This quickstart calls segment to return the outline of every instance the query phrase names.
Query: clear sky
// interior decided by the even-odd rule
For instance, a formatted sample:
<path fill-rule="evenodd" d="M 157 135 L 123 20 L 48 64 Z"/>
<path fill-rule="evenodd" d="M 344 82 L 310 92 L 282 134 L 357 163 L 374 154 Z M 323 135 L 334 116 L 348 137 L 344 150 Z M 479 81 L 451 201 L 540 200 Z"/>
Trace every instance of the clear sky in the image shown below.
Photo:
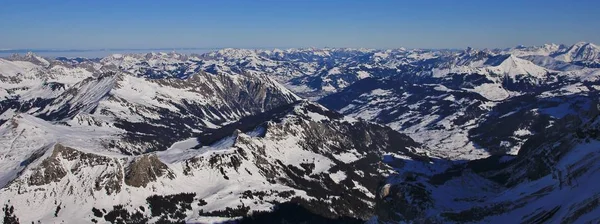
<path fill-rule="evenodd" d="M 600 43 L 600 0 L 382 0 L 203 0 L 177 1 L 155 0 L 136 1 L 98 0 L 35 0 L 0 0 L 0 48 L 57 49 L 138 48 L 204 47 L 209 48 L 232 47 L 246 48 L 299 47 L 440 48 L 463 48 L 469 46 L 478 48 L 507 47 L 519 45 L 537 45 L 545 43 L 559 43 L 570 44 L 580 41 Z"/>

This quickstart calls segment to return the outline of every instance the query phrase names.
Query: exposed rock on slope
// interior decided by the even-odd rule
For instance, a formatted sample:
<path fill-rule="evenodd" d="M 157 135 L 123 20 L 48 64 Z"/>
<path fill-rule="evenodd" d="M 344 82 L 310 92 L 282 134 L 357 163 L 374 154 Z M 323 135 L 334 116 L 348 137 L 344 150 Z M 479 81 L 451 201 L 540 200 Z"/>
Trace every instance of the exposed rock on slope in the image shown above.
<path fill-rule="evenodd" d="M 4 201 L 5 220 L 29 222 L 90 222 L 115 223 L 218 222 L 245 217 L 249 220 L 318 220 L 355 222 L 376 215 L 378 221 L 449 222 L 597 222 L 597 191 L 589 188 L 596 176 L 596 121 L 592 122 L 600 88 L 600 71 L 594 58 L 593 45 L 582 43 L 570 47 L 554 45 L 496 50 L 437 50 L 309 49 L 263 50 L 225 49 L 201 55 L 154 53 L 139 55 L 114 55 L 101 59 L 47 59 L 30 54 L 0 60 L 0 201 Z M 295 93 L 314 99 L 328 95 L 321 102 L 351 118 L 299 99 Z M 282 214 L 303 214 L 301 219 L 277 218 Z"/>
<path fill-rule="evenodd" d="M 133 160 L 125 169 L 125 184 L 135 187 L 146 187 L 148 183 L 156 181 L 159 178 L 164 176 L 170 179 L 174 179 L 175 177 L 172 171 L 168 167 L 167 165 L 160 161 L 156 155 L 144 155 Z"/>
<path fill-rule="evenodd" d="M 418 153 L 424 149 L 411 139 L 386 127 L 362 121 L 347 120 L 342 116 L 313 103 L 303 101 L 297 103 L 276 108 L 266 113 L 248 117 L 219 129 L 206 132 L 204 136 L 189 139 L 175 144 L 166 151 L 136 156 L 122 156 L 109 151 L 97 151 L 84 148 L 78 149 L 57 144 L 50 148 L 40 157 L 31 161 L 10 184 L 0 191 L 0 198 L 11 199 L 10 205 L 15 207 L 15 215 L 25 222 L 41 220 L 52 221 L 89 221 L 93 218 L 110 222 L 140 220 L 154 222 L 165 219 L 183 221 L 211 221 L 236 218 L 249 215 L 254 211 L 267 211 L 277 204 L 287 202 L 296 203 L 314 214 L 333 219 L 344 217 L 366 220 L 372 216 L 377 184 L 395 169 L 412 164 L 399 161 L 387 165 L 380 162 L 381 158 L 392 155 L 425 163 L 430 162 L 429 158 Z M 159 202 L 167 206 L 178 204 L 179 209 L 147 212 L 155 207 Z M 25 214 L 31 207 L 39 211 L 35 216 Z M 55 216 L 56 202 L 60 203 L 60 212 Z M 180 199 L 164 200 L 158 198 L 167 196 Z M 2 128 L 9 128 L 10 124 L 4 124 Z M 108 212 L 92 212 L 100 209 Z"/>

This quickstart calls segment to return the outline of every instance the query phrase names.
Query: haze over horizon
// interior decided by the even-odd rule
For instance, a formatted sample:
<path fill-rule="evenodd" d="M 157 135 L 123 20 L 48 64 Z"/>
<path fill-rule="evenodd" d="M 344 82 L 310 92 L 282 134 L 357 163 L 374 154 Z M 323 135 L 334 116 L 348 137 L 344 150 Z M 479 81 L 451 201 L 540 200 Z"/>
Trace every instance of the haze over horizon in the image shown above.
<path fill-rule="evenodd" d="M 325 1 L 174 1 L 167 4 L 160 0 L 119 2 L 115 1 L 90 2 L 86 1 L 18 1 L 4 2 L 0 10 L 0 27 L 4 28 L 0 39 L 0 49 L 148 49 L 171 48 L 293 48 L 301 47 L 408 48 L 503 48 L 521 45 L 539 45 L 547 43 L 570 44 L 582 41 L 600 43 L 600 31 L 593 28 L 600 19 L 600 14 L 596 13 L 600 2 L 588 0 L 572 1 L 524 1 L 511 0 L 499 2 L 477 1 L 468 0 L 459 2 L 438 0 L 412 2 L 402 1 L 378 1 L 374 2 L 329 0 Z"/>

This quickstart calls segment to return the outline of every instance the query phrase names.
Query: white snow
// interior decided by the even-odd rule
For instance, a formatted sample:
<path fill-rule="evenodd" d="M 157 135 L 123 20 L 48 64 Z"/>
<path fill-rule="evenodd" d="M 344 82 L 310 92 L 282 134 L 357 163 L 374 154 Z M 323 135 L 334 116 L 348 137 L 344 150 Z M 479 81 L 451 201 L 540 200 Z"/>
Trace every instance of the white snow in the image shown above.
<path fill-rule="evenodd" d="M 532 135 L 531 131 L 530 131 L 526 129 L 519 129 L 514 132 L 514 135 L 520 137 Z"/>
<path fill-rule="evenodd" d="M 334 156 L 336 159 L 341 161 L 345 163 L 350 163 L 355 161 L 359 159 L 359 157 L 354 154 L 358 152 L 349 151 L 351 152 L 346 152 L 338 154 L 339 155 L 334 154 Z"/>
<path fill-rule="evenodd" d="M 367 188 L 363 186 L 358 182 L 353 180 L 354 181 L 352 181 L 355 186 L 354 188 L 359 190 L 364 193 L 369 197 L 371 198 L 375 198 L 375 195 L 370 192 Z"/>
<path fill-rule="evenodd" d="M 477 86 L 473 89 L 471 91 L 478 93 L 484 97 L 490 100 L 495 101 L 500 101 L 506 99 L 510 97 L 510 93 L 506 90 L 499 84 L 495 83 L 485 83 Z"/>
<path fill-rule="evenodd" d="M 367 78 L 371 76 L 370 73 L 369 73 L 365 71 L 358 71 L 357 74 L 359 79 L 362 79 Z"/>
<path fill-rule="evenodd" d="M 339 171 L 335 173 L 331 173 L 329 174 L 330 178 L 335 182 L 338 183 L 346 179 L 347 176 L 346 175 L 343 171 Z"/>
<path fill-rule="evenodd" d="M 341 74 L 340 68 L 336 67 L 335 67 L 331 69 L 330 69 L 327 74 L 330 75 L 334 75 Z"/>

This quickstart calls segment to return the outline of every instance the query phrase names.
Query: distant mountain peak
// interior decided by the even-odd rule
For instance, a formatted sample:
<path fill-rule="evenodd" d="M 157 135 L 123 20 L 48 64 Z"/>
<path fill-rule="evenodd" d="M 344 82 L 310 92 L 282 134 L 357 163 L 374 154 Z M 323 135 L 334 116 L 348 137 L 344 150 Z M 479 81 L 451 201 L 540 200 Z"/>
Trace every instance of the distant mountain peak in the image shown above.
<path fill-rule="evenodd" d="M 600 47 L 599 47 L 592 43 L 586 42 L 578 42 L 570 47 L 554 54 L 553 57 L 558 60 L 566 62 L 574 62 L 595 63 L 600 63 Z"/>

